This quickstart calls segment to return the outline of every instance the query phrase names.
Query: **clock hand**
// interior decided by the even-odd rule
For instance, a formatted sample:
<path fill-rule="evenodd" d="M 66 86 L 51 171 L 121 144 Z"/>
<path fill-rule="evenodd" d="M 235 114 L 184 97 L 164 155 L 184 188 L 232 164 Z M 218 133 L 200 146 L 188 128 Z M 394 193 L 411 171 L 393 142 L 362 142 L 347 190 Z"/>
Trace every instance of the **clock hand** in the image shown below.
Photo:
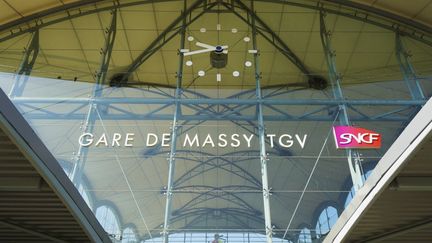
<path fill-rule="evenodd" d="M 196 50 L 194 51 L 186 51 L 182 52 L 184 56 L 188 56 L 196 54 L 209 52 L 214 51 L 215 51 L 219 48 L 223 50 L 222 53 L 226 54 L 229 52 L 226 50 L 228 47 L 227 45 L 221 46 L 212 46 L 204 43 L 198 42 L 196 42 L 196 45 L 207 49 Z"/>
<path fill-rule="evenodd" d="M 198 42 L 196 42 L 196 45 L 200 47 L 204 47 L 203 48 L 216 50 L 216 46 L 209 45 L 204 43 Z M 228 49 L 228 46 L 226 45 L 221 46 L 222 49 Z"/>
<path fill-rule="evenodd" d="M 188 52 L 184 52 L 183 54 L 184 56 L 188 56 L 201 53 L 211 52 L 215 50 L 216 49 L 200 49 L 202 50 L 197 50 Z"/>
<path fill-rule="evenodd" d="M 204 43 L 198 42 L 196 42 L 196 46 L 202 47 L 208 49 L 216 49 L 216 47 L 214 46 L 209 45 Z"/>

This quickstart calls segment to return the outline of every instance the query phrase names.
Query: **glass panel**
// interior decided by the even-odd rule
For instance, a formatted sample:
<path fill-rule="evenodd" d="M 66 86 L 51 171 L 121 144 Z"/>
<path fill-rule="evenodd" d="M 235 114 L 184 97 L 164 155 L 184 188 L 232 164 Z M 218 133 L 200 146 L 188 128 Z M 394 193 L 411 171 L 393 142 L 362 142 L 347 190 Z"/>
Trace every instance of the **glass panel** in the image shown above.
<path fill-rule="evenodd" d="M 332 227 L 336 222 L 338 215 L 337 209 L 331 206 L 329 206 L 324 209 L 321 213 L 318 219 L 316 227 L 316 234 L 318 239 L 322 238 L 329 232 Z"/>
<path fill-rule="evenodd" d="M 344 100 L 336 103 L 327 71 L 319 30 L 319 13 L 313 9 L 261 1 L 255 3 L 255 11 L 272 31 L 258 23 L 257 50 L 254 49 L 250 14 L 238 7 L 231 10 L 227 1 L 207 1 L 207 6 L 214 6 L 186 28 L 186 50 L 180 50 L 179 27 L 167 32 L 172 35 L 160 36 L 184 6 L 181 1 L 136 4 L 126 1 L 131 4 L 118 10 L 117 34 L 104 84 L 95 87 L 106 31 L 113 15 L 107 10 L 42 27 L 40 33 L 40 51 L 29 76 L 17 75 L 23 56 L 22 50 L 28 46 L 32 35 L 26 34 L 0 43 L 0 85 L 58 161 L 114 241 L 129 242 L 162 242 L 167 195 L 172 192 L 171 221 L 168 229 L 170 242 L 213 242 L 217 233 L 223 242 L 265 242 L 265 232 L 261 159 L 267 159 L 268 182 L 270 189 L 270 213 L 275 242 L 312 242 L 325 235 L 355 194 L 349 164 L 357 163 L 364 180 L 421 107 L 405 103 L 412 99 L 395 54 L 394 33 L 350 18 L 328 14 L 326 21 L 336 55 L 336 64 L 340 75 Z M 347 151 L 336 148 L 332 127 L 342 124 L 336 115 L 343 115 L 341 105 L 345 105 L 351 125 L 372 130 L 382 136 L 381 148 L 376 149 L 354 150 L 356 156 L 350 160 Z M 427 98 L 432 92 L 430 77 L 430 47 L 402 37 Z M 266 154 L 261 158 L 259 141 L 258 104 L 262 105 Z M 168 192 L 169 163 L 175 164 L 172 191 Z M 81 11 L 101 9 L 109 4 L 105 2 L 82 7 Z M 262 99 L 257 99 L 255 71 L 260 77 Z M 146 56 L 134 71 L 128 68 L 142 53 Z M 189 21 L 203 13 L 201 6 L 191 11 Z M 176 97 L 176 86 L 179 76 L 183 79 L 180 97 Z M 174 128 L 178 134 L 174 149 L 171 145 Z M 183 73 L 179 73 L 180 55 L 184 56 Z M 321 86 L 314 84 L 312 76 L 326 82 Z M 297 65 L 293 64 L 291 53 L 286 46 L 298 57 Z M 259 67 L 254 61 L 254 53 L 258 53 Z M 206 48 L 211 50 L 190 55 Z M 251 1 L 243 1 L 249 9 Z"/>

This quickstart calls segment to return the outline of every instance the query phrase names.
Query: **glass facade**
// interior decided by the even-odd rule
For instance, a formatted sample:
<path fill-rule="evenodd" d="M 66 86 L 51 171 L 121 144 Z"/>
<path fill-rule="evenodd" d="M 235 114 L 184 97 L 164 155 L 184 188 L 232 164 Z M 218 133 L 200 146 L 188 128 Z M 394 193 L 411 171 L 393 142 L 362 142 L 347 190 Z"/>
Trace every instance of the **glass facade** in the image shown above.
<path fill-rule="evenodd" d="M 212 242 L 219 233 L 221 242 L 263 242 L 271 238 L 276 242 L 315 242 L 324 238 L 356 192 L 353 181 L 360 186 L 390 146 L 431 93 L 430 71 L 425 63 L 430 64 L 432 49 L 411 39 L 404 41 L 406 48 L 413 51 L 412 65 L 419 65 L 416 80 L 407 78 L 408 73 L 399 67 L 393 32 L 339 15 L 328 15 L 324 22 L 334 35 L 328 36 L 320 30 L 320 11 L 272 3 L 256 3 L 255 9 L 264 22 L 282 21 L 282 25 L 271 22 L 271 29 L 279 25 L 278 38 L 291 45 L 304 62 L 314 70 L 309 74 L 302 73 L 279 48 L 257 33 L 263 26 L 248 25 L 238 19 L 243 16 L 256 18 L 246 10 L 253 7 L 249 1 L 239 12 L 240 16 L 220 9 L 227 6 L 208 1 L 216 10 L 204 15 L 197 6 L 189 13 L 198 20 L 187 26 L 145 60 L 138 69 L 127 71 L 130 57 L 138 57 L 144 47 L 130 38 L 150 44 L 174 18 L 170 16 L 179 9 L 194 7 L 192 2 L 173 1 L 169 3 L 142 4 L 121 8 L 115 13 L 103 12 L 71 19 L 72 27 L 62 22 L 40 30 L 41 50 L 31 73 L 21 73 L 19 61 L 7 61 L 19 49 L 32 43 L 33 34 L 22 35 L 27 41 L 12 39 L 2 42 L 0 85 L 60 163 L 104 228 L 115 242 L 206 242 Z M 332 128 L 336 125 L 351 125 L 372 130 L 382 135 L 382 144 L 379 149 L 351 150 L 336 149 Z M 178 50 L 188 48 L 195 52 L 195 40 L 205 43 L 228 44 L 229 65 L 223 68 L 210 67 L 208 53 L 188 56 Z M 62 33 L 76 30 L 79 52 L 70 42 L 61 43 Z M 424 98 L 416 97 L 406 83 L 420 81 Z M 111 50 L 107 48 L 113 24 L 113 15 L 117 16 L 117 35 Z M 311 87 L 309 76 L 323 77 L 328 82 L 324 88 Z M 138 24 L 131 20 L 147 17 L 155 22 Z M 111 56 L 106 67 L 98 60 L 109 52 Z M 130 71 L 129 80 L 113 78 Z M 322 38 L 331 40 L 332 46 L 321 45 Z M 96 16 L 100 19 L 100 26 L 92 27 Z M 422 58 L 421 50 L 428 52 L 428 56 Z M 51 43 L 52 35 L 60 40 Z M 281 14 L 279 18 L 270 17 L 276 13 Z M 332 57 L 327 51 L 339 53 Z M 341 117 L 348 117 L 348 124 Z"/>

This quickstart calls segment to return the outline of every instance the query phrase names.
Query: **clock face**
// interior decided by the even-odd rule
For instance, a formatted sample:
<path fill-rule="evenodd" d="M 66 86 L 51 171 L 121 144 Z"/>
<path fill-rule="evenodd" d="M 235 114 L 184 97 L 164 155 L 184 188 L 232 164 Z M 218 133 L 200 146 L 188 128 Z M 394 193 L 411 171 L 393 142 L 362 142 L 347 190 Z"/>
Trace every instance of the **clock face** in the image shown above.
<path fill-rule="evenodd" d="M 191 28 L 187 30 L 185 48 L 179 51 L 184 57 L 184 72 L 193 74 L 193 81 L 195 85 L 206 85 L 203 83 L 213 82 L 213 84 L 209 83 L 208 85 L 214 85 L 219 82 L 225 84 L 241 84 L 245 76 L 252 76 L 254 71 L 253 64 L 253 55 L 258 50 L 252 50 L 252 42 L 250 30 L 247 28 L 242 29 L 238 27 L 226 25 L 226 26 L 218 22 L 212 26 Z"/>

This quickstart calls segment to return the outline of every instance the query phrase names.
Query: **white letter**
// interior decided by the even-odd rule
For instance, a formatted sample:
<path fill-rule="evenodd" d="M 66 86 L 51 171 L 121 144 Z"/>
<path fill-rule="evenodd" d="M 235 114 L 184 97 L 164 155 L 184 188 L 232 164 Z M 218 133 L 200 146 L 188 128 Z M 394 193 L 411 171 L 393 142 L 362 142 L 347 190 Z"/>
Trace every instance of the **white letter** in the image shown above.
<path fill-rule="evenodd" d="M 118 141 L 121 139 L 121 134 L 117 133 L 114 133 L 113 137 L 112 146 L 113 148 L 115 143 L 116 144 L 118 145 L 115 145 L 119 147 L 120 145 Z"/>
<path fill-rule="evenodd" d="M 246 141 L 247 141 L 248 147 L 249 149 L 251 145 L 251 141 L 254 135 L 252 134 L 251 133 L 250 137 L 247 137 L 244 133 L 243 136 Z"/>
<path fill-rule="evenodd" d="M 230 146 L 231 145 L 233 147 L 239 147 L 240 145 L 240 140 L 237 138 L 239 138 L 239 134 L 232 134 L 231 136 L 231 140 L 235 141 L 236 143 L 231 142 Z"/>
<path fill-rule="evenodd" d="M 208 134 L 203 143 L 201 147 L 205 147 L 207 143 L 211 144 L 212 147 L 215 147 L 215 145 L 212 139 L 210 134 Z"/>
<path fill-rule="evenodd" d="M 377 133 L 371 133 L 370 136 L 371 143 L 374 143 L 372 142 L 379 139 L 379 134 Z"/>
<path fill-rule="evenodd" d="M 288 148 L 292 146 L 293 145 L 292 136 L 288 134 L 284 134 L 280 136 L 279 139 L 279 145 L 281 145 L 283 147 Z M 284 137 L 288 137 L 290 139 L 286 140 L 288 144 L 284 144 L 282 141 L 282 137 L 283 139 Z"/>
<path fill-rule="evenodd" d="M 149 147 L 155 146 L 158 142 L 158 138 L 156 134 L 152 133 L 148 133 L 147 135 L 146 146 Z M 154 142 L 152 143 L 148 142 L 150 141 L 150 137 L 153 137 L 154 138 Z"/>
<path fill-rule="evenodd" d="M 107 146 L 108 146 L 107 138 L 106 137 L 105 133 L 102 134 L 102 135 L 96 143 L 95 146 L 99 146 L 100 143 L 104 143 L 106 147 Z"/>
<path fill-rule="evenodd" d="M 169 145 L 169 143 L 165 143 L 165 142 L 169 142 L 170 140 L 170 134 L 168 133 L 163 133 L 162 136 L 162 147 L 168 147 Z"/>
<path fill-rule="evenodd" d="M 199 139 L 197 134 L 196 133 L 192 141 L 191 142 L 190 138 L 188 134 L 186 134 L 183 145 L 183 147 L 185 147 L 187 142 L 189 143 L 189 147 L 193 147 L 191 146 L 196 143 L 196 147 L 199 147 Z"/>
<path fill-rule="evenodd" d="M 133 142 L 134 138 L 133 135 L 134 137 L 134 133 L 127 133 L 126 136 L 124 144 L 125 147 L 131 147 L 134 145 L 131 143 L 129 143 L 129 141 Z"/>
<path fill-rule="evenodd" d="M 361 145 L 362 141 L 364 134 L 363 135 L 360 133 L 358 133 L 356 137 L 353 133 L 351 136 L 359 145 L 360 143 Z"/>
<path fill-rule="evenodd" d="M 218 142 L 218 146 L 221 147 L 226 147 L 227 145 L 226 135 L 227 136 L 226 134 L 220 134 L 219 137 L 218 136 L 220 142 Z M 222 142 L 224 143 L 221 143 Z"/>
<path fill-rule="evenodd" d="M 275 136 L 275 134 L 267 134 L 267 137 L 271 138 L 270 139 L 270 145 L 273 149 L 274 145 L 274 140 L 273 140 Z"/>
<path fill-rule="evenodd" d="M 371 138 L 370 133 L 364 133 L 362 134 L 360 133 L 358 134 L 360 142 L 357 143 L 361 144 L 363 142 L 369 144 L 373 143 L 372 142 Z M 366 140 L 365 137 L 368 136 L 369 138 L 369 140 Z"/>
<path fill-rule="evenodd" d="M 352 135 L 348 133 L 344 133 L 340 135 L 340 138 L 346 141 L 341 141 L 338 143 L 343 144 L 350 144 L 351 142 L 351 137 Z"/>
<path fill-rule="evenodd" d="M 303 139 L 302 141 L 297 133 L 295 136 L 300 145 L 302 149 L 304 148 L 307 137 L 307 134 L 304 135 Z"/>
<path fill-rule="evenodd" d="M 84 146 L 85 147 L 90 146 L 93 142 L 93 134 L 89 133 L 86 133 L 82 134 L 79 138 L 79 142 L 80 146 Z M 84 140 L 88 142 L 87 143 L 83 143 L 84 136 L 85 137 L 88 136 L 89 136 L 89 138 Z"/>

